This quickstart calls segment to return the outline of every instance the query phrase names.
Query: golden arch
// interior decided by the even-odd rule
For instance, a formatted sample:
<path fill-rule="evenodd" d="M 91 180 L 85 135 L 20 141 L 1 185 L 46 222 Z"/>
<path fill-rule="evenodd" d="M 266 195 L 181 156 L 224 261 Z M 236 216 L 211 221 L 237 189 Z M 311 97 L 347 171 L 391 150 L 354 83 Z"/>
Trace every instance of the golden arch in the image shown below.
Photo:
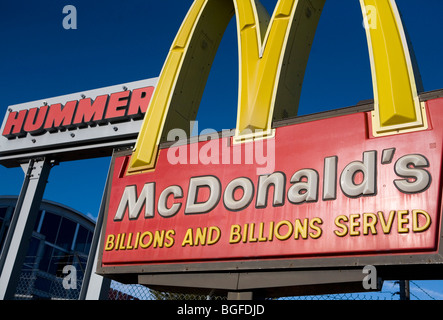
<path fill-rule="evenodd" d="M 188 131 L 189 122 L 195 119 L 211 65 L 224 32 L 232 17 L 236 15 L 239 50 L 239 80 L 238 109 L 235 142 L 273 136 L 272 121 L 296 115 L 305 71 L 315 32 L 326 0 L 278 0 L 272 18 L 258 0 L 195 0 L 185 18 L 173 43 L 160 75 L 159 81 L 143 123 L 130 163 L 129 172 L 136 172 L 154 168 L 159 144 L 170 129 L 179 128 Z M 363 17 L 371 17 L 371 23 L 377 26 L 366 25 L 368 44 L 372 71 L 374 94 L 373 135 L 382 135 L 427 128 L 425 113 L 419 102 L 414 72 L 404 30 L 395 0 L 360 0 Z"/>

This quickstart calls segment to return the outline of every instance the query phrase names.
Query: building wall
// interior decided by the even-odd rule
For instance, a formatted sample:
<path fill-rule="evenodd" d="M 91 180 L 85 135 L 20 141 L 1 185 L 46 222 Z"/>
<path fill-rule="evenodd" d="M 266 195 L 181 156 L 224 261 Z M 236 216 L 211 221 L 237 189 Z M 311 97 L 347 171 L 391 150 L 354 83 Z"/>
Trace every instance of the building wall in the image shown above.
<path fill-rule="evenodd" d="M 53 202 L 44 200 L 41 205 L 37 221 L 34 227 L 33 234 L 22 270 L 21 278 L 16 291 L 15 299 L 77 299 L 79 294 L 94 231 L 95 223 L 81 213 L 63 205 Z M 9 225 L 13 214 L 17 198 L 12 196 L 1 196 L 0 201 L 0 249 L 3 249 L 4 244 Z M 63 279 L 69 276 L 70 283 L 63 283 Z M 75 284 L 70 280 L 76 280 Z"/>

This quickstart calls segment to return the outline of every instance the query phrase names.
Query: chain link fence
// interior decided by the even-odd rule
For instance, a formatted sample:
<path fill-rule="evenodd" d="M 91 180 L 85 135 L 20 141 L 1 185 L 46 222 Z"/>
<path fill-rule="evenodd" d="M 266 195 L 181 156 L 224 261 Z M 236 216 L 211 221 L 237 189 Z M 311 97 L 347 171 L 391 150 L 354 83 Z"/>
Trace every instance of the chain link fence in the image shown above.
<path fill-rule="evenodd" d="M 152 290 L 141 285 L 130 285 L 112 281 L 109 299 L 114 300 L 226 300 L 227 296 L 216 296 L 189 294 L 183 294 L 160 292 Z M 289 297 L 276 298 L 275 300 L 400 300 L 399 283 L 395 281 L 387 281 L 382 290 L 377 292 L 368 292 L 354 293 L 319 295 L 312 295 Z M 434 299 L 421 288 L 419 289 L 423 290 L 430 299 Z M 414 296 L 419 300 L 421 298 Z"/>
<path fill-rule="evenodd" d="M 111 284 L 111 288 L 109 298 L 111 300 L 225 300 L 228 298 L 225 296 L 209 295 L 203 295 L 187 293 L 188 294 L 163 292 L 152 290 L 142 285 L 130 284 L 131 285 L 123 284 L 112 280 Z"/>
<path fill-rule="evenodd" d="M 78 300 L 83 280 L 82 277 L 67 280 L 66 276 L 53 275 L 37 270 L 31 270 L 29 271 L 23 271 L 16 290 L 15 299 L 20 300 L 51 299 L 49 300 Z M 108 297 L 109 300 L 226 300 L 227 296 L 173 293 L 163 292 L 152 290 L 142 285 L 134 284 L 123 284 L 116 281 L 111 281 Z M 400 300 L 400 287 L 398 281 L 386 281 L 381 291 L 343 294 L 313 295 L 278 298 L 274 300 Z M 432 294 L 420 286 L 420 284 L 414 281 L 410 281 L 411 288 L 410 293 L 412 300 L 437 300 Z"/>
<path fill-rule="evenodd" d="M 66 278 L 46 273 L 38 270 L 22 272 L 16 291 L 14 298 L 18 300 L 77 300 L 79 297 L 83 279 L 78 277 L 74 282 L 70 282 L 66 286 Z"/>

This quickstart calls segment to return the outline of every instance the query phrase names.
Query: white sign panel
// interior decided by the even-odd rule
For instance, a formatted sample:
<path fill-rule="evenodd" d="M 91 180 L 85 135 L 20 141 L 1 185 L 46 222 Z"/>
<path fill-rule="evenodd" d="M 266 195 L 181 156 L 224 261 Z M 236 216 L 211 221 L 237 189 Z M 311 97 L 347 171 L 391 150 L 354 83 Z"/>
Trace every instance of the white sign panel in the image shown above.
<path fill-rule="evenodd" d="M 0 161 L 5 165 L 10 165 L 10 161 L 29 156 L 36 156 L 57 153 L 75 152 L 81 145 L 83 150 L 111 146 L 115 147 L 121 144 L 127 144 L 128 139 L 136 139 L 157 82 L 159 78 L 152 78 L 108 87 L 10 106 L 4 119 L 0 131 Z"/>

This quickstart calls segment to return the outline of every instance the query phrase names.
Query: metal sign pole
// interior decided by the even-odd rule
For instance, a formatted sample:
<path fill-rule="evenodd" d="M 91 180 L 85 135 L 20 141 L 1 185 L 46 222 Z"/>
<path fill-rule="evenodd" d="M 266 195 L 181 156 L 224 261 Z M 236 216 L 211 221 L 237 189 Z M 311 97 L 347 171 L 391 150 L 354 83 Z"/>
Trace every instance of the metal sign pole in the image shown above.
<path fill-rule="evenodd" d="M 407 280 L 401 280 L 399 281 L 400 289 L 400 300 L 410 300 L 410 294 L 409 281 Z"/>
<path fill-rule="evenodd" d="M 0 299 L 4 300 L 13 299 L 20 276 L 29 244 L 36 221 L 46 185 L 50 170 L 52 166 L 50 160 L 44 158 L 42 159 L 31 159 L 27 168 L 22 188 L 8 232 L 4 247 L 0 257 Z"/>
<path fill-rule="evenodd" d="M 111 163 L 110 165 L 103 194 L 101 204 L 96 223 L 94 235 L 92 241 L 87 264 L 80 294 L 79 300 L 105 300 L 109 291 L 111 280 L 95 273 L 98 259 L 100 238 L 103 222 L 105 211 L 108 186 L 112 174 L 111 169 Z"/>

